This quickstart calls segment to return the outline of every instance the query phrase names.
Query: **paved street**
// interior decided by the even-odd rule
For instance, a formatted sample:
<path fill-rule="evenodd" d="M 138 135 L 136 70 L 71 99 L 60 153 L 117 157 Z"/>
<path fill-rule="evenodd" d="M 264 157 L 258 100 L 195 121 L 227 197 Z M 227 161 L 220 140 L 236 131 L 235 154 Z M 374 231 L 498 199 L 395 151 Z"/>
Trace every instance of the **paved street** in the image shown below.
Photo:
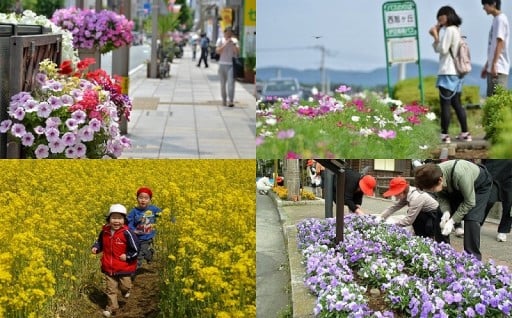
<path fill-rule="evenodd" d="M 297 249 L 296 234 L 296 225 L 302 220 L 306 218 L 325 218 L 324 200 L 292 202 L 287 202 L 277 199 L 272 193 L 270 195 L 276 207 L 276 211 L 281 222 L 288 249 L 288 253 L 290 264 L 291 286 L 293 310 L 293 317 L 313 317 L 313 308 L 315 303 L 315 299 L 306 289 L 303 284 L 303 278 L 305 274 L 300 255 Z M 500 243 L 496 241 L 496 234 L 498 221 L 494 219 L 488 219 L 482 228 L 481 233 L 481 248 L 484 262 L 492 258 L 497 264 L 509 266 L 512 262 L 512 254 L 510 248 L 511 241 Z M 362 207 L 367 213 L 376 214 L 380 214 L 384 209 L 392 204 L 392 201 L 380 198 L 364 197 Z M 454 248 L 460 251 L 464 250 L 462 239 L 451 235 L 451 243 Z M 262 209 L 269 210 L 267 206 L 263 207 L 259 205 L 262 200 L 257 200 L 257 215 L 260 214 Z M 404 214 L 406 210 L 402 209 L 394 214 L 393 216 L 399 217 Z M 265 238 L 266 242 L 270 240 L 270 234 L 266 233 Z M 281 229 L 274 230 L 280 233 Z M 277 285 L 281 282 L 273 282 Z M 508 239 L 512 239 L 509 234 Z"/>
<path fill-rule="evenodd" d="M 222 106 L 219 79 L 217 74 L 218 66 L 215 61 L 209 61 L 209 68 L 196 68 L 196 61 L 192 61 L 190 49 L 187 45 L 183 59 L 175 59 L 171 65 L 170 77 L 163 79 L 147 78 L 146 64 L 141 65 L 130 73 L 129 95 L 133 100 L 134 106 L 128 126 L 128 136 L 132 141 L 132 148 L 124 152 L 121 158 L 161 158 L 206 159 L 210 158 L 249 159 L 255 158 L 255 108 L 254 85 L 235 82 L 235 108 Z"/>

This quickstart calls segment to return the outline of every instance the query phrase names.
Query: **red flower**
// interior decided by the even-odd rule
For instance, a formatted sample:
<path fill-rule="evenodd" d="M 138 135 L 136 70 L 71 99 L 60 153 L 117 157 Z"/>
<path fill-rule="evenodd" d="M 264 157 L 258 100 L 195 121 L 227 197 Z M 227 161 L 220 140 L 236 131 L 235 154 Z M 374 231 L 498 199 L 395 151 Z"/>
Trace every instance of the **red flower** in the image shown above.
<path fill-rule="evenodd" d="M 72 63 L 71 60 L 66 60 L 62 62 L 60 66 L 59 73 L 64 75 L 68 75 L 72 73 L 73 71 Z"/>
<path fill-rule="evenodd" d="M 86 69 L 91 65 L 96 63 L 95 59 L 93 58 L 86 58 L 78 62 L 77 67 L 77 68 L 79 72 L 83 72 Z"/>

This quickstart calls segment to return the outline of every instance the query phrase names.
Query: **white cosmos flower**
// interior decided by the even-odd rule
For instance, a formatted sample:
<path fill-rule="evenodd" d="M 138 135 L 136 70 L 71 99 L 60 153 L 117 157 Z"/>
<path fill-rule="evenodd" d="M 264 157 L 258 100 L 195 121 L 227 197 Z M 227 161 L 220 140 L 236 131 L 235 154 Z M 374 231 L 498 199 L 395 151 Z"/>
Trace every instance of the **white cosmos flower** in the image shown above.
<path fill-rule="evenodd" d="M 410 126 L 404 126 L 399 130 L 404 131 L 411 131 L 414 129 Z"/>
<path fill-rule="evenodd" d="M 355 116 L 355 115 L 351 117 L 351 120 L 354 122 L 359 122 L 360 118 L 359 116 Z"/>
<path fill-rule="evenodd" d="M 436 119 L 436 117 L 435 113 L 431 112 L 430 112 L 425 115 L 427 119 L 431 120 L 432 121 Z"/>
<path fill-rule="evenodd" d="M 277 119 L 273 117 L 268 118 L 266 120 L 266 124 L 269 125 L 273 126 L 273 125 L 277 124 Z"/>

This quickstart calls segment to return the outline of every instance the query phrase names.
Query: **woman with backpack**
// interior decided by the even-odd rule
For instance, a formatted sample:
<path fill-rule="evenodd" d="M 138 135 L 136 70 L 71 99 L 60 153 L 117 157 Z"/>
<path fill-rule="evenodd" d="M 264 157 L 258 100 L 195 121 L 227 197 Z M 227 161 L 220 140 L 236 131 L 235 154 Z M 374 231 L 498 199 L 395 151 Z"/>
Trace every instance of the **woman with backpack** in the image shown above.
<path fill-rule="evenodd" d="M 451 140 L 448 132 L 450 121 L 450 105 L 454 108 L 461 128 L 461 132 L 455 139 L 462 141 L 471 141 L 472 137 L 468 130 L 466 113 L 461 102 L 462 80 L 461 74 L 457 71 L 455 63 L 455 57 L 462 39 L 459 27 L 463 22 L 451 6 L 442 6 L 437 13 L 437 24 L 429 30 L 430 35 L 434 38 L 433 47 L 435 52 L 439 53 L 439 61 L 438 76 L 436 85 L 439 89 L 441 112 L 441 142 L 450 144 Z"/>

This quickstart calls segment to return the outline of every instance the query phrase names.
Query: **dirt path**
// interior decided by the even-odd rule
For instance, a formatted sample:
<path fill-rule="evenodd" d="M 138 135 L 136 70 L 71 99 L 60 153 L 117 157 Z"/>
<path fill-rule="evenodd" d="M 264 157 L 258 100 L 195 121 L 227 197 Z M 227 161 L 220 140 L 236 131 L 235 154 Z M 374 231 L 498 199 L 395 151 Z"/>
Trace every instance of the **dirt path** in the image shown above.
<path fill-rule="evenodd" d="M 119 318 L 154 318 L 158 316 L 159 311 L 158 307 L 159 301 L 159 281 L 160 271 L 157 263 L 153 262 L 152 264 L 144 264 L 139 273 L 134 279 L 130 297 L 126 299 L 119 295 L 118 300 L 120 305 L 120 309 L 114 317 Z M 102 317 L 102 312 L 106 305 L 106 296 L 103 290 L 96 288 L 89 291 L 89 298 L 95 308 L 88 312 L 88 317 Z"/>

